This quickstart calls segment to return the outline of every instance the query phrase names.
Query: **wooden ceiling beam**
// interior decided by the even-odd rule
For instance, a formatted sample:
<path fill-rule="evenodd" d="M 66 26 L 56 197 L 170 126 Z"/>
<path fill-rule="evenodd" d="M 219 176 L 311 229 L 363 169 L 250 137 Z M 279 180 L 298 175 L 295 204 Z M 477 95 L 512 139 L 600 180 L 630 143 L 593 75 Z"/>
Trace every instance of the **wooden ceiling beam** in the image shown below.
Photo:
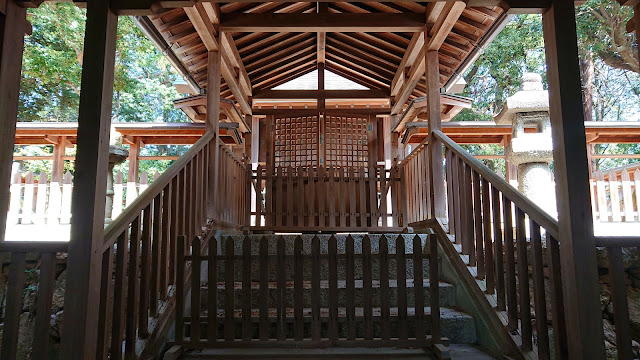
<path fill-rule="evenodd" d="M 218 32 L 211 21 L 202 3 L 198 3 L 191 7 L 184 8 L 184 10 L 206 47 L 208 51 L 216 51 L 220 48 L 217 39 Z"/>
<path fill-rule="evenodd" d="M 411 13 L 399 14 L 347 14 L 315 13 L 297 13 L 293 14 L 249 14 L 223 15 L 221 25 L 221 31 L 242 32 L 359 32 L 414 32 L 421 31 L 424 27 L 424 19 L 422 14 Z"/>
<path fill-rule="evenodd" d="M 405 81 L 405 72 L 407 67 L 411 67 L 417 58 L 420 57 L 421 51 L 424 45 L 424 32 L 419 32 L 414 34 L 402 60 L 394 77 L 391 84 L 391 95 L 396 97 Z"/>
<path fill-rule="evenodd" d="M 453 27 L 467 5 L 463 1 L 445 2 L 440 14 L 429 32 L 429 38 L 427 44 L 427 50 L 431 51 L 438 50 L 447 37 Z M 429 14 L 426 20 L 429 21 Z"/>
<path fill-rule="evenodd" d="M 391 114 L 395 115 L 400 113 L 405 103 L 414 90 L 421 78 L 424 74 L 425 66 L 424 56 L 419 56 L 410 67 L 401 89 L 395 97 L 393 107 L 392 105 Z M 425 43 L 419 53 L 423 54 L 427 45 Z"/>
<path fill-rule="evenodd" d="M 299 59 L 315 54 L 316 48 L 311 46 L 305 49 L 297 51 L 293 53 L 286 56 L 281 57 L 256 70 L 251 73 L 252 78 L 256 79 L 268 73 L 274 73 L 279 68 Z"/>
<path fill-rule="evenodd" d="M 301 52 L 315 48 L 314 39 L 310 38 L 290 47 L 285 48 L 277 51 L 246 65 L 246 68 L 249 74 L 250 75 L 261 69 L 263 67 L 268 66 L 274 62 L 279 60 Z"/>
<path fill-rule="evenodd" d="M 301 90 L 272 90 L 264 90 L 256 91 L 253 98 L 256 99 L 316 99 L 320 98 L 333 99 L 389 99 L 389 94 L 382 90 Z"/>
<path fill-rule="evenodd" d="M 250 97 L 252 94 L 252 89 L 251 82 L 248 75 L 244 65 L 235 44 L 231 34 L 222 32 L 220 37 L 223 53 L 226 54 L 232 65 L 237 70 L 239 83 L 244 93 L 245 94 Z"/>

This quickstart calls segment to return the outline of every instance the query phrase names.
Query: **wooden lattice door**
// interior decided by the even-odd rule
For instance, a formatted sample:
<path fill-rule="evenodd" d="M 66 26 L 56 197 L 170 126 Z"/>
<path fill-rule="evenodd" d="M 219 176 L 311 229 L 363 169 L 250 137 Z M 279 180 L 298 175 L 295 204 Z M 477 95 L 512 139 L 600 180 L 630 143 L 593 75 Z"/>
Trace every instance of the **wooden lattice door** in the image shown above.
<path fill-rule="evenodd" d="M 274 117 L 274 167 L 316 167 L 320 166 L 331 167 L 369 167 L 369 159 L 368 138 L 371 131 L 369 115 L 339 115 L 314 113 L 308 115 L 293 117 Z"/>

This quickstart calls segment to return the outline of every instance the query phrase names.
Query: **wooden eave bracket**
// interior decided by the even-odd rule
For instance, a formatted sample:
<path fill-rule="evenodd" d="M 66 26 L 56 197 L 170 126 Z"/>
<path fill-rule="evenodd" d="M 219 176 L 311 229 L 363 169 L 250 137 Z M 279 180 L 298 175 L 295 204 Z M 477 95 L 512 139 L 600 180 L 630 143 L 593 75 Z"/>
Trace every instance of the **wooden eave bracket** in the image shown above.
<path fill-rule="evenodd" d="M 426 110 L 427 102 L 427 97 L 420 97 L 411 101 L 401 116 L 397 117 L 398 121 L 391 126 L 391 132 L 396 132 L 401 133 L 405 131 L 406 123 L 414 121 L 418 115 L 422 113 Z M 472 100 L 473 99 L 457 95 L 444 93 L 440 95 L 440 105 L 447 105 L 462 108 L 471 108 Z"/>

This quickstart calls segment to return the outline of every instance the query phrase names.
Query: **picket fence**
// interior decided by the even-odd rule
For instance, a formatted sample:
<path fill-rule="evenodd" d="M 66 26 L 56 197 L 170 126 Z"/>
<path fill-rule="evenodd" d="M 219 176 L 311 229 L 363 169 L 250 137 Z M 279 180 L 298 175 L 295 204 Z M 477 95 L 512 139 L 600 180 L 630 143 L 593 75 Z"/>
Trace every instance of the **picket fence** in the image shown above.
<path fill-rule="evenodd" d="M 591 179 L 591 192 L 592 208 L 594 220 L 602 222 L 640 222 L 640 213 L 638 205 L 640 201 L 640 169 L 636 169 L 633 173 L 633 180 L 627 169 L 623 169 L 618 177 L 618 172 L 614 170 L 609 171 L 606 181 L 602 172 L 597 172 L 595 180 Z"/>
<path fill-rule="evenodd" d="M 25 174 L 15 173 L 11 183 L 10 192 L 10 206 L 6 225 L 25 224 L 69 224 L 71 217 L 71 200 L 73 188 L 73 175 L 67 171 L 63 177 L 62 183 L 50 182 L 47 173 L 34 174 L 32 171 Z M 149 177 L 146 172 L 142 172 L 138 182 L 123 182 L 123 174 L 119 171 L 114 175 L 113 194 L 113 206 L 111 219 L 115 219 L 141 193 L 149 186 Z M 154 181 L 160 175 L 157 171 L 152 177 Z"/>

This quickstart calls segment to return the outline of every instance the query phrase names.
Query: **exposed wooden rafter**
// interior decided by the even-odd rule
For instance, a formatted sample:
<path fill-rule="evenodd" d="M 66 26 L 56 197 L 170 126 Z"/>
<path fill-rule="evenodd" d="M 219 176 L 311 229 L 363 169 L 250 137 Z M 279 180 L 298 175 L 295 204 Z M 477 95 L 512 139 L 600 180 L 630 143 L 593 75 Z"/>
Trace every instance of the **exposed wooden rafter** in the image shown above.
<path fill-rule="evenodd" d="M 319 98 L 334 99 L 384 99 L 389 98 L 389 94 L 381 90 L 262 90 L 255 92 L 254 99 L 315 99 Z"/>
<path fill-rule="evenodd" d="M 414 32 L 421 31 L 424 27 L 424 19 L 422 15 L 414 13 L 392 14 L 377 13 L 365 14 L 300 13 L 284 14 L 243 14 L 223 15 L 221 26 L 221 31 L 240 32 L 320 32 L 324 31 L 339 32 Z"/>

